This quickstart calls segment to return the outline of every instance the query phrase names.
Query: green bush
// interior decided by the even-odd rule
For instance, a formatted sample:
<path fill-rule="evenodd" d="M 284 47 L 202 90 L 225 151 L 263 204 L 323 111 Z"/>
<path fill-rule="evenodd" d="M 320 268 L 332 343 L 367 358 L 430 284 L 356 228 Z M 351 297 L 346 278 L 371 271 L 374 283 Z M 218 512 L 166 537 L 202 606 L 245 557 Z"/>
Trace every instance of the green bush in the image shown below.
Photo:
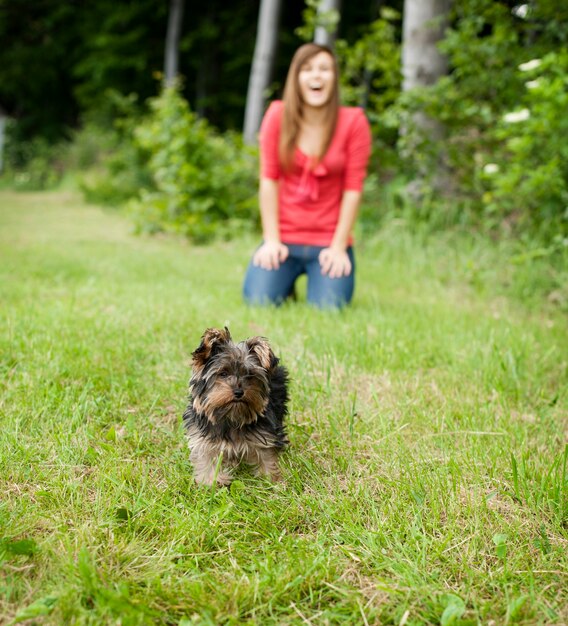
<path fill-rule="evenodd" d="M 139 197 L 130 202 L 130 208 L 139 230 L 146 232 L 169 231 L 180 233 L 196 242 L 204 242 L 218 235 L 228 237 L 251 228 L 257 223 L 257 154 L 243 146 L 239 136 L 228 133 L 220 135 L 205 121 L 194 114 L 176 88 L 165 88 L 160 96 L 150 101 L 151 113 L 135 131 L 135 143 L 147 156 L 147 166 L 151 182 L 148 187 L 141 189 Z"/>
<path fill-rule="evenodd" d="M 346 40 L 337 40 L 336 51 L 340 65 L 341 89 L 342 101 L 347 105 L 364 107 L 373 132 L 373 159 L 371 168 L 374 172 L 380 168 L 383 172 L 389 170 L 399 170 L 400 164 L 395 148 L 398 134 L 398 128 L 388 123 L 389 110 L 399 97 L 402 78 L 400 66 L 401 60 L 401 47 L 397 37 L 402 17 L 397 11 L 387 7 L 382 7 L 379 18 L 373 21 L 353 44 L 349 45 Z"/>
<path fill-rule="evenodd" d="M 515 232 L 536 232 L 550 240 L 568 233 L 568 152 L 565 139 L 568 129 L 566 92 L 568 77 L 567 49 L 568 29 L 562 20 L 554 19 L 554 3 L 546 1 L 525 8 L 527 12 L 519 16 L 507 3 L 490 0 L 455 1 L 451 25 L 439 47 L 449 60 L 450 72 L 433 86 L 402 94 L 384 118 L 405 128 L 399 140 L 399 150 L 407 157 L 406 170 L 409 175 L 417 174 L 431 182 L 431 192 L 435 189 L 434 180 L 440 173 L 440 164 L 447 166 L 451 179 L 451 191 L 448 198 L 430 203 L 432 212 L 440 209 L 453 211 L 455 219 L 475 219 L 477 224 L 490 229 L 503 228 Z M 420 111 L 441 123 L 445 131 L 437 141 L 423 134 L 413 122 Z M 526 62 L 534 58 L 542 59 L 533 70 L 523 71 Z"/>
<path fill-rule="evenodd" d="M 135 93 L 125 96 L 113 90 L 107 90 L 106 94 L 105 107 L 91 112 L 85 125 L 86 129 L 93 128 L 100 138 L 101 148 L 97 153 L 97 158 L 82 178 L 80 185 L 86 200 L 93 203 L 116 207 L 121 206 L 129 200 L 138 196 L 140 190 L 151 185 L 151 178 L 147 166 L 147 155 L 134 141 L 135 130 L 143 118 L 143 111 Z M 90 144 L 83 138 L 82 144 L 86 144 L 81 153 L 87 153 Z"/>
<path fill-rule="evenodd" d="M 6 169 L 3 179 L 7 186 L 20 190 L 44 190 L 56 187 L 65 179 L 73 179 L 85 194 L 87 200 L 98 203 L 117 205 L 134 196 L 148 179 L 139 149 L 134 146 L 132 139 L 134 129 L 141 115 L 136 96 L 124 96 L 108 89 L 106 93 L 106 108 L 86 114 L 78 128 L 67 130 L 66 135 L 55 144 L 41 137 L 30 140 L 22 140 L 18 123 L 13 121 L 8 125 L 6 155 Z"/>
<path fill-rule="evenodd" d="M 31 140 L 21 141 L 17 139 L 17 130 L 15 122 L 10 122 L 7 126 L 5 169 L 2 176 L 7 185 L 21 191 L 36 191 L 50 189 L 57 186 L 63 177 L 63 160 L 64 146 L 63 142 L 53 145 L 46 140 L 40 137 Z"/>
<path fill-rule="evenodd" d="M 543 225 L 549 224 L 568 235 L 568 49 L 560 52 L 551 52 L 541 59 L 533 59 L 520 65 L 518 72 L 525 81 L 523 94 L 514 110 L 501 117 L 494 130 L 494 135 L 499 148 L 490 161 L 477 168 L 480 184 L 485 189 L 482 198 L 486 211 L 491 213 L 504 212 L 519 219 Z"/>

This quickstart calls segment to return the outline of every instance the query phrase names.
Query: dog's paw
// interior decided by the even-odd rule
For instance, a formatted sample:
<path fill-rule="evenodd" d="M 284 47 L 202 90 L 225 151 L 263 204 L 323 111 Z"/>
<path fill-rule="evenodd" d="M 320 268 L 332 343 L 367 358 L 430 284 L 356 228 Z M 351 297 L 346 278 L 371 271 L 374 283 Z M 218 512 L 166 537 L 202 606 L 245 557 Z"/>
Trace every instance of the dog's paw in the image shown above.
<path fill-rule="evenodd" d="M 257 466 L 254 471 L 255 476 L 266 479 L 274 483 L 279 482 L 283 482 L 283 477 L 279 469 L 274 469 L 268 470 L 265 468 Z"/>
<path fill-rule="evenodd" d="M 217 480 L 217 484 L 220 486 L 224 486 L 229 487 L 233 480 L 233 478 L 230 474 L 224 473 L 219 473 L 216 480 Z"/>
<path fill-rule="evenodd" d="M 201 474 L 195 474 L 194 479 L 197 485 L 209 487 L 213 486 L 213 484 L 217 484 L 219 486 L 229 486 L 234 478 L 231 475 L 225 472 L 219 472 L 216 476 L 215 472 L 209 472 Z"/>

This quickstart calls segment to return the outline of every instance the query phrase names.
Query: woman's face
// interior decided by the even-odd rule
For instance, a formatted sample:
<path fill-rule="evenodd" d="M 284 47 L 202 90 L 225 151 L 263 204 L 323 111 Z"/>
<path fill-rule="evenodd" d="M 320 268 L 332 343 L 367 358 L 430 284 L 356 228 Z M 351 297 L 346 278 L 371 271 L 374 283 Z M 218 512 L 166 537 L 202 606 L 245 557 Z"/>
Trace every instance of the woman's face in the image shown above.
<path fill-rule="evenodd" d="M 332 94 L 335 81 L 334 61 L 329 53 L 323 51 L 316 54 L 301 65 L 298 76 L 300 94 L 304 104 L 313 107 L 321 107 L 326 105 L 329 101 Z"/>

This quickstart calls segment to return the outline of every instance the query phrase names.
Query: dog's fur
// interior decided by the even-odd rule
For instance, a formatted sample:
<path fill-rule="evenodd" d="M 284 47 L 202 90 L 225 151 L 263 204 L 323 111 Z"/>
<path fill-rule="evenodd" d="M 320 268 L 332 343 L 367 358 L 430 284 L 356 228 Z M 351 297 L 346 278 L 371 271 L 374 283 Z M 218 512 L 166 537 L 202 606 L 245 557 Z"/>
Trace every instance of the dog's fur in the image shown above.
<path fill-rule="evenodd" d="M 277 480 L 281 477 L 278 462 L 278 454 L 288 443 L 284 426 L 288 397 L 287 387 L 288 375 L 264 337 L 254 337 L 236 344 L 232 341 L 229 329 L 210 328 L 206 330 L 197 349 L 192 354 L 192 374 L 190 382 L 190 402 L 183 416 L 195 479 L 198 484 L 211 485 L 216 481 L 220 485 L 229 485 L 232 480 L 231 470 L 241 461 L 254 466 L 258 474 Z"/>

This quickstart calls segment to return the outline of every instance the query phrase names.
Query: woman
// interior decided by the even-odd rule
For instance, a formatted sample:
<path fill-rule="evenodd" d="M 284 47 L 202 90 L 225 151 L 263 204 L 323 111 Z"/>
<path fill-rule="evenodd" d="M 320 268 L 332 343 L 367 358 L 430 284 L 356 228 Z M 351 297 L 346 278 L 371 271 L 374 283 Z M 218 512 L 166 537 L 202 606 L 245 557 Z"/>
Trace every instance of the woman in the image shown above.
<path fill-rule="evenodd" d="M 327 47 L 310 43 L 300 47 L 292 59 L 282 101 L 274 101 L 267 110 L 260 129 L 260 184 L 259 197 L 264 241 L 254 254 L 246 274 L 243 291 L 245 300 L 252 304 L 279 304 L 293 294 L 296 278 L 305 273 L 308 278 L 307 301 L 321 308 L 339 308 L 349 303 L 353 296 L 355 263 L 352 246 L 352 231 L 358 211 L 371 145 L 370 129 L 362 108 L 340 107 L 337 64 L 333 53 Z"/>

